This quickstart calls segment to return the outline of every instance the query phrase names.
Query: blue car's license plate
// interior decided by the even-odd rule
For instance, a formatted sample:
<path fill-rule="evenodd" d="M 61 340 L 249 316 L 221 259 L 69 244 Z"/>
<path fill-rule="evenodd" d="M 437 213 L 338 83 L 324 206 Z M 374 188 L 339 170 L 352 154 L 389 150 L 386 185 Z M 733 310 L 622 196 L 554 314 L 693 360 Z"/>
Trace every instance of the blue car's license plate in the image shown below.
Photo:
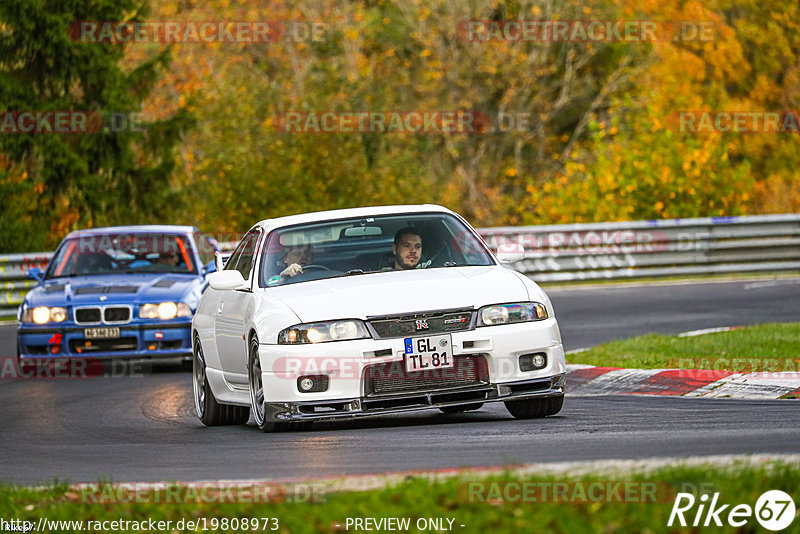
<path fill-rule="evenodd" d="M 120 331 L 119 327 L 97 327 L 95 328 L 88 328 L 84 329 L 84 334 L 85 338 L 90 339 L 101 339 L 116 338 L 120 337 Z"/>

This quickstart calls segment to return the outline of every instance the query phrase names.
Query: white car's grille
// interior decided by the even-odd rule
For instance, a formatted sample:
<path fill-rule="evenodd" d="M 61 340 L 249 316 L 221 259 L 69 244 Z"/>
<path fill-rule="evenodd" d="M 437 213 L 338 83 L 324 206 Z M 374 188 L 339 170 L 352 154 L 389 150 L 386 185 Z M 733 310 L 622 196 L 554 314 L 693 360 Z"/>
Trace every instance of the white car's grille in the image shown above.
<path fill-rule="evenodd" d="M 470 309 L 436 311 L 394 316 L 376 317 L 369 320 L 369 324 L 373 327 L 379 338 L 388 338 L 427 334 L 437 334 L 469 330 L 473 328 L 473 319 L 474 311 Z"/>
<path fill-rule="evenodd" d="M 469 356 L 455 356 L 453 367 L 417 372 L 406 372 L 403 361 L 398 361 L 372 365 L 365 369 L 365 396 L 436 391 L 444 389 L 485 384 L 489 383 L 488 370 L 486 359 L 478 354 Z"/>

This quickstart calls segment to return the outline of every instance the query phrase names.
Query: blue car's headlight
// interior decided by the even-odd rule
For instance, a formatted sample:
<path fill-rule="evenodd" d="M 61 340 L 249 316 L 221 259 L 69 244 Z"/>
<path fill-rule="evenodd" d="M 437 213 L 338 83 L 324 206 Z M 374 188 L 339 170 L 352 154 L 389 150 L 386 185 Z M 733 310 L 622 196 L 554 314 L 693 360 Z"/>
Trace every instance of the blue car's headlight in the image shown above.
<path fill-rule="evenodd" d="M 22 322 L 33 322 L 37 324 L 44 324 L 50 322 L 63 322 L 67 317 L 67 311 L 65 307 L 50 307 L 40 306 L 33 308 L 24 308 L 22 316 Z"/>
<path fill-rule="evenodd" d="M 478 315 L 478 326 L 487 326 L 543 320 L 549 317 L 546 307 L 542 304 L 537 302 L 524 302 L 520 303 L 502 304 L 486 306 L 480 309 Z"/>
<path fill-rule="evenodd" d="M 278 344 L 301 344 L 369 338 L 369 333 L 363 321 L 357 320 L 340 320 L 334 321 L 302 324 L 293 326 L 280 332 L 278 336 Z"/>
<path fill-rule="evenodd" d="M 143 319 L 171 319 L 177 317 L 188 317 L 192 315 L 191 309 L 185 303 L 165 302 L 159 303 L 147 303 L 140 306 L 139 311 L 139 317 Z"/>

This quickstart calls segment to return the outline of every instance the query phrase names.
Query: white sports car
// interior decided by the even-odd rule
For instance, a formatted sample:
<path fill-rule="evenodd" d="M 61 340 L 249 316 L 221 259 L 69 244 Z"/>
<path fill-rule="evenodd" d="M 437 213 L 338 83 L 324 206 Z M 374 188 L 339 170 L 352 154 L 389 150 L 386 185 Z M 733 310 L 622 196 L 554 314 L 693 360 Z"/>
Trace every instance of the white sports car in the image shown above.
<path fill-rule="evenodd" d="M 298 215 L 260 221 L 244 236 L 223 268 L 211 275 L 193 320 L 194 396 L 197 414 L 205 425 L 245 424 L 251 412 L 260 430 L 275 431 L 295 422 L 335 419 L 436 408 L 448 414 L 479 409 L 484 403 L 502 401 L 515 418 L 545 417 L 561 411 L 565 385 L 565 359 L 560 334 L 549 298 L 532 280 L 502 265 L 463 217 L 437 205 L 356 208 Z M 519 261 L 521 252 L 517 250 L 500 261 Z"/>

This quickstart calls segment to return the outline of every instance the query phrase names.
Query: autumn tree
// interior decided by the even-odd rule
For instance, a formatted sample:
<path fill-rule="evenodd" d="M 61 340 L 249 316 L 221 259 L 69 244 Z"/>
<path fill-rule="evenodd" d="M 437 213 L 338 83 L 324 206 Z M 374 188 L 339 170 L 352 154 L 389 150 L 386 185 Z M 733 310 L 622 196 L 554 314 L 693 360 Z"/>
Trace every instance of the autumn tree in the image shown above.
<path fill-rule="evenodd" d="M 123 117 L 135 118 L 159 74 L 168 64 L 169 52 L 166 48 L 127 70 L 120 66 L 125 51 L 122 44 L 81 42 L 70 30 L 71 24 L 80 21 L 136 21 L 146 14 L 145 4 L 134 0 L 101 0 L 90 2 L 71 0 L 6 0 L 0 4 L 0 109 L 11 113 L 60 111 L 97 113 L 97 117 L 118 117 L 117 130 L 107 128 L 97 133 L 3 133 L 0 137 L 0 188 L 3 198 L 0 225 L 3 229 L 0 248 L 9 252 L 54 247 L 67 231 L 81 227 L 175 219 L 177 214 L 166 209 L 174 203 L 170 188 L 170 178 L 174 165 L 173 148 L 188 118 L 183 114 L 139 124 L 134 128 L 121 122 Z"/>

